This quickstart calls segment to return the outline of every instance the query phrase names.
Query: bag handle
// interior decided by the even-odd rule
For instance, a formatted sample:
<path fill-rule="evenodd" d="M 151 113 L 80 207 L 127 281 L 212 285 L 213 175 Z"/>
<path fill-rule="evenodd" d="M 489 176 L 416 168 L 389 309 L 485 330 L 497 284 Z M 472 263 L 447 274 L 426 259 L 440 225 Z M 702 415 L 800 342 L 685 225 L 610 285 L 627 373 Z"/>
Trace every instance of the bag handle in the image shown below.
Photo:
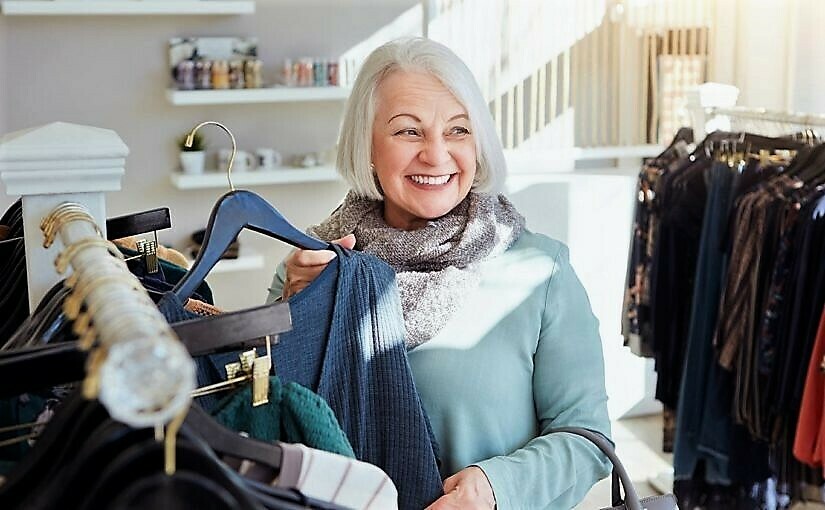
<path fill-rule="evenodd" d="M 596 446 L 606 455 L 613 465 L 612 480 L 612 506 L 618 506 L 624 504 L 628 510 L 643 510 L 634 486 L 627 472 L 615 453 L 614 447 L 606 437 L 600 433 L 579 427 L 562 427 L 549 430 L 548 433 L 568 433 L 580 436 L 588 440 Z M 623 502 L 620 492 L 620 488 L 624 489 L 625 497 Z"/>

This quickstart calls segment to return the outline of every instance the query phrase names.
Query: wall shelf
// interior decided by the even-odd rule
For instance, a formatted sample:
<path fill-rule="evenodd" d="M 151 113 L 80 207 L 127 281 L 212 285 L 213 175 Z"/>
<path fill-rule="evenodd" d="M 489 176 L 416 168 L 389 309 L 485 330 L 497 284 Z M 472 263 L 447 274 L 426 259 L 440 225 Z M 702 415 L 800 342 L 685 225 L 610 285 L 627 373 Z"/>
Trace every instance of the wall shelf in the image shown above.
<path fill-rule="evenodd" d="M 264 268 L 264 256 L 251 250 L 247 250 L 242 248 L 237 259 L 221 259 L 210 272 L 210 274 L 217 274 L 244 271 L 250 271 Z"/>
<path fill-rule="evenodd" d="M 1 0 L 0 5 L 0 12 L 5 15 L 230 15 L 251 14 L 255 12 L 255 0 Z"/>
<path fill-rule="evenodd" d="M 233 185 L 238 186 L 272 185 L 316 182 L 337 181 L 341 178 L 333 166 L 320 166 L 309 168 L 279 168 L 265 171 L 255 170 L 243 172 L 232 172 Z M 228 181 L 225 173 L 213 170 L 200 174 L 184 174 L 175 170 L 171 175 L 171 181 L 175 188 L 183 190 L 214 188 L 228 188 Z"/>
<path fill-rule="evenodd" d="M 278 87 L 254 89 L 212 90 L 196 90 L 186 91 L 171 89 L 167 89 L 166 94 L 167 100 L 174 105 L 205 105 L 259 103 L 298 102 L 344 100 L 349 96 L 350 89 L 344 87 L 331 86 L 327 87 Z"/>

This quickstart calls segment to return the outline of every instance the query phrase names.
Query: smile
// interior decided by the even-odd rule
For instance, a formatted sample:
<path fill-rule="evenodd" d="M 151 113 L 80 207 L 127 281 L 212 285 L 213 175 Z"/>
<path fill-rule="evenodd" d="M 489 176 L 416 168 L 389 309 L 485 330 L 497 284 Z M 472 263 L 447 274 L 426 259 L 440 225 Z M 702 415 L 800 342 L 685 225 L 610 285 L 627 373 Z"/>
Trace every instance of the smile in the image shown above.
<path fill-rule="evenodd" d="M 415 183 L 421 185 L 438 186 L 443 185 L 449 182 L 454 174 L 449 174 L 445 175 L 438 176 L 418 175 L 413 175 L 407 177 Z"/>

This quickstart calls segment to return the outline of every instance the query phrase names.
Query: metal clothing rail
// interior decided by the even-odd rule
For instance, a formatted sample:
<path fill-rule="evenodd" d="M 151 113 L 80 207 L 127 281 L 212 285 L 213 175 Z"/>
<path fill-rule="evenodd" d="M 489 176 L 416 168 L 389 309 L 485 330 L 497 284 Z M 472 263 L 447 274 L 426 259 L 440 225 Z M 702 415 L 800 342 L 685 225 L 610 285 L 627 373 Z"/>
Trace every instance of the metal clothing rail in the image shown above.
<path fill-rule="evenodd" d="M 773 123 L 807 127 L 825 127 L 825 115 L 819 114 L 810 114 L 769 110 L 762 108 L 736 107 L 713 107 L 708 109 L 708 116 L 716 117 L 721 116 L 732 118 L 753 120 L 763 122 L 773 122 Z"/>
<path fill-rule="evenodd" d="M 42 246 L 47 249 L 57 240 L 63 247 L 55 261 L 57 271 L 64 274 L 71 267 L 72 273 L 65 283 L 72 291 L 63 304 L 64 313 L 74 321 L 73 329 L 80 337 L 81 348 L 91 349 L 83 389 L 86 398 L 98 398 L 112 417 L 133 427 L 157 426 L 169 422 L 189 407 L 196 384 L 194 363 L 137 278 L 130 272 L 117 248 L 103 237 L 89 210 L 79 203 L 64 202 L 53 209 L 43 220 L 40 226 L 45 238 Z"/>

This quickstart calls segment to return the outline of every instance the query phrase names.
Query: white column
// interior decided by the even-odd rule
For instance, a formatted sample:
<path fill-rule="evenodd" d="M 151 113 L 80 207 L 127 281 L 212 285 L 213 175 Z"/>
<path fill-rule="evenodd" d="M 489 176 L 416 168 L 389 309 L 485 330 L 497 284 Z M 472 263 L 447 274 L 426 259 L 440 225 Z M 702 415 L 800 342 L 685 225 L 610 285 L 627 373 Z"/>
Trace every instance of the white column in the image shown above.
<path fill-rule="evenodd" d="M 105 237 L 105 192 L 120 190 L 128 148 L 114 131 L 101 128 L 58 122 L 11 133 L 0 138 L 0 179 L 4 184 L 8 195 L 23 197 L 23 215 L 30 312 L 34 309 L 49 289 L 68 274 L 58 275 L 53 261 L 64 246 L 58 241 L 48 249 L 44 248 L 40 222 L 55 206 L 68 201 L 83 204 L 89 209 Z"/>

